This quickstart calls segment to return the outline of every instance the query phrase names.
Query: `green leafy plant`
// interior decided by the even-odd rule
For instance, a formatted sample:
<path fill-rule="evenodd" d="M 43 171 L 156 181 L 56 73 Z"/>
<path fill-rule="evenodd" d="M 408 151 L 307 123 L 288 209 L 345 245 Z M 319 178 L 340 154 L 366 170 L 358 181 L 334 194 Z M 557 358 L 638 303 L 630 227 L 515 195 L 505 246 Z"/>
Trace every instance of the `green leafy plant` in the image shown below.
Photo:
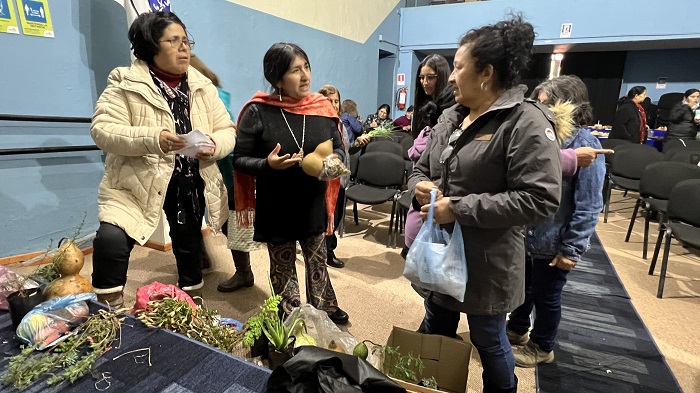
<path fill-rule="evenodd" d="M 34 351 L 39 346 L 25 346 L 20 353 L 10 358 L 7 367 L 7 372 L 3 379 L 3 385 L 12 386 L 18 389 L 23 389 L 30 385 L 33 381 L 44 376 L 50 376 L 47 380 L 47 384 L 52 386 L 67 380 L 71 383 L 90 371 L 94 362 L 106 352 L 112 349 L 112 344 L 121 328 L 121 322 L 128 309 L 121 309 L 112 311 L 101 310 L 96 314 L 88 316 L 84 322 L 73 330 L 72 335 L 51 349 L 43 352 Z"/>
<path fill-rule="evenodd" d="M 282 299 L 280 295 L 275 294 L 271 282 L 268 277 L 268 279 L 272 295 L 268 298 L 260 308 L 260 312 L 247 320 L 244 329 L 245 331 L 243 339 L 243 343 L 244 347 L 249 348 L 255 344 L 255 341 L 263 335 L 263 328 L 268 320 L 280 319 L 277 315 L 279 311 L 279 305 Z"/>
<path fill-rule="evenodd" d="M 294 338 L 293 334 L 298 326 L 303 326 L 303 319 L 297 315 L 288 326 L 279 318 L 277 313 L 275 316 L 266 320 L 262 329 L 265 335 L 268 339 L 273 347 L 279 351 L 284 351 L 294 342 Z"/>
<path fill-rule="evenodd" d="M 367 133 L 370 137 L 383 137 L 388 138 L 393 140 L 393 126 L 388 123 L 387 124 L 383 124 L 375 128 Z"/>
<path fill-rule="evenodd" d="M 406 355 L 402 355 L 399 351 L 399 347 L 384 346 L 382 349 L 384 356 L 384 360 L 383 365 L 384 371 L 388 376 L 410 382 L 418 382 L 418 377 L 422 372 L 424 368 L 423 362 L 420 358 L 415 356 L 410 352 Z"/>

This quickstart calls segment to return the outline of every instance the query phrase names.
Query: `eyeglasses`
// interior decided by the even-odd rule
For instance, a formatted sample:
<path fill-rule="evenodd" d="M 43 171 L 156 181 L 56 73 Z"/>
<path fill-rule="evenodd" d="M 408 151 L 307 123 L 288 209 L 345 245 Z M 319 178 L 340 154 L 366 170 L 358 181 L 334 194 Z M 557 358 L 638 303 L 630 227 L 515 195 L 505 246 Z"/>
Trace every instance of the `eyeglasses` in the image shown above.
<path fill-rule="evenodd" d="M 160 40 L 160 42 L 168 42 L 170 43 L 172 48 L 178 48 L 183 44 L 191 49 L 193 49 L 194 45 L 195 45 L 195 41 L 187 39 L 188 38 L 179 39 L 181 38 L 171 38 L 173 39 L 164 40 Z"/>
<path fill-rule="evenodd" d="M 438 75 L 434 74 L 429 74 L 427 75 L 420 75 L 419 74 L 418 79 L 422 82 L 427 79 L 427 81 L 432 81 L 436 79 Z"/>
<path fill-rule="evenodd" d="M 462 134 L 464 130 L 461 128 L 456 129 L 450 136 L 448 140 L 448 144 L 445 148 L 440 156 L 440 161 L 439 159 L 440 164 L 444 164 L 448 160 L 452 153 L 455 145 L 457 141 Z"/>

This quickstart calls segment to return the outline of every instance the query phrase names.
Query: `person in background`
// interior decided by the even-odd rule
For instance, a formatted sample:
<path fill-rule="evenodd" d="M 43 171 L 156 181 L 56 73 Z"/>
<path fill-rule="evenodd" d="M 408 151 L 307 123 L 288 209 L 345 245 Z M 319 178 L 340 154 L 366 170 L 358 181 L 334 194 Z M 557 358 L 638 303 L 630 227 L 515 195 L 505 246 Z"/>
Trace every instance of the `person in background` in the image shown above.
<path fill-rule="evenodd" d="M 670 123 L 665 137 L 665 141 L 677 139 L 686 140 L 695 140 L 697 135 L 700 130 L 700 112 L 698 112 L 700 95 L 699 89 L 690 89 L 685 92 L 682 102 L 676 104 L 671 110 L 669 117 Z"/>
<path fill-rule="evenodd" d="M 450 67 L 448 62 L 442 55 L 432 54 L 424 58 L 419 65 L 415 80 L 416 84 L 414 89 L 415 93 L 413 102 L 417 112 L 413 117 L 412 134 L 415 139 L 422 130 L 427 126 L 431 126 L 435 124 L 430 122 L 430 114 L 426 112 L 433 109 L 425 106 L 430 102 L 435 102 L 438 96 L 448 85 L 448 80 L 450 73 Z"/>
<path fill-rule="evenodd" d="M 106 152 L 105 171 L 98 193 L 98 217 L 100 224 L 94 243 L 92 283 L 99 300 L 114 306 L 122 306 L 130 253 L 136 242 L 143 245 L 155 231 L 163 209 L 169 224 L 172 249 L 177 263 L 179 287 L 194 296 L 200 295 L 203 284 L 201 262 L 202 220 L 206 210 L 209 225 L 218 230 L 227 219 L 226 192 L 216 161 L 225 157 L 233 150 L 236 138 L 234 127 L 214 85 L 199 72 L 190 66 L 190 51 L 195 42 L 189 40 L 185 24 L 172 12 L 152 12 L 140 15 L 131 25 L 128 34 L 136 59 L 130 67 L 120 67 L 111 72 L 108 85 L 97 101 L 91 127 L 91 135 L 97 146 Z M 188 144 L 180 135 L 188 133 L 197 129 L 209 137 L 212 147 L 190 158 L 177 153 Z"/>
<path fill-rule="evenodd" d="M 643 144 L 646 143 L 647 128 L 646 119 L 646 114 L 640 103 L 646 98 L 647 90 L 644 86 L 634 86 L 628 93 L 625 99 L 618 109 L 616 113 L 611 131 L 609 135 L 609 139 L 626 139 L 633 143 Z"/>
<path fill-rule="evenodd" d="M 526 294 L 524 303 L 511 312 L 507 326 L 507 335 L 511 344 L 518 345 L 513 349 L 516 365 L 522 367 L 533 367 L 539 363 L 550 363 L 555 359 L 553 350 L 561 315 L 561 299 L 568 272 L 577 264 L 589 247 L 589 239 L 594 232 L 603 203 L 601 190 L 605 173 L 605 161 L 600 155 L 590 166 L 579 169 L 575 175 L 563 177 L 560 207 L 555 216 L 540 224 L 527 226 L 525 243 L 527 252 L 526 263 Z M 562 148 L 588 147 L 594 149 L 601 149 L 600 142 L 584 126 L 593 122 L 593 113 L 590 105 L 586 86 L 579 77 L 566 75 L 542 82 L 535 90 L 532 96 L 551 108 L 557 121 L 557 137 Z M 530 333 L 530 314 L 535 310 L 534 327 Z"/>
<path fill-rule="evenodd" d="M 363 125 L 364 133 L 368 132 L 378 127 L 392 127 L 392 120 L 389 115 L 390 115 L 390 106 L 387 104 L 382 104 L 378 109 L 376 113 L 368 116 Z"/>
<path fill-rule="evenodd" d="M 354 100 L 348 99 L 342 101 L 341 110 L 341 121 L 347 131 L 350 145 L 363 133 L 363 128 L 361 118 L 358 113 L 357 106 Z"/>
<path fill-rule="evenodd" d="M 467 314 L 471 341 L 478 351 L 484 370 L 482 375 L 484 392 L 517 392 L 512 349 L 506 334 L 506 314 L 524 302 L 525 295 L 525 254 L 523 238 L 524 226 L 554 216 L 559 206 L 562 178 L 558 146 L 548 110 L 542 105 L 525 102 L 526 85 L 518 85 L 521 73 L 526 72 L 533 51 L 534 27 L 516 16 L 509 20 L 471 30 L 462 38 L 454 59 L 454 69 L 449 79 L 457 105 L 445 110 L 431 133 L 427 147 L 414 167 L 408 186 L 414 197 L 412 203 L 425 220 L 429 211 L 431 190 L 438 188 L 438 198 L 434 206 L 434 220 L 449 230 L 455 225 L 461 225 L 469 280 L 463 302 L 446 295 L 416 288 L 424 298 L 425 316 L 419 330 L 423 333 L 456 337 L 461 311 Z"/>
<path fill-rule="evenodd" d="M 393 125 L 395 130 L 410 133 L 411 131 L 411 120 L 413 116 L 414 106 L 409 106 L 406 111 L 406 114 L 401 116 L 394 120 Z"/>
<path fill-rule="evenodd" d="M 333 232 L 333 218 L 340 181 L 320 181 L 315 177 L 306 174 L 299 165 L 305 155 L 314 153 L 320 144 L 332 140 L 333 154 L 343 161 L 345 155 L 337 111 L 323 94 L 311 93 L 311 69 L 307 54 L 296 44 L 280 42 L 272 45 L 265 54 L 263 61 L 264 76 L 274 90 L 274 95 L 258 92 L 242 109 L 238 123 L 238 139 L 234 153 L 234 183 L 236 218 L 240 227 L 254 226 L 254 241 L 266 242 L 270 259 L 270 278 L 274 292 L 281 296 L 280 311 L 289 315 L 293 308 L 301 305 L 299 285 L 296 272 L 296 242 L 300 242 L 305 262 L 307 302 L 317 309 L 327 312 L 331 320 L 337 324 L 348 324 L 349 315 L 340 308 L 328 273 L 325 237 Z"/>
<path fill-rule="evenodd" d="M 345 190 L 350 175 L 343 175 L 341 180 L 336 207 L 334 214 L 334 227 L 337 228 L 344 216 L 345 210 Z M 336 268 L 343 268 L 346 264 L 335 256 L 334 250 L 337 248 L 337 237 L 334 232 L 326 237 L 327 265 Z M 340 94 L 337 88 L 332 85 L 324 85 L 318 92 L 329 99 L 334 109 L 340 114 Z M 343 145 L 345 148 L 345 159 L 344 163 L 346 168 L 350 168 L 349 155 L 347 149 L 350 145 L 348 131 L 341 120 L 341 126 L 343 141 Z"/>
<path fill-rule="evenodd" d="M 250 262 L 250 252 L 259 249 L 259 243 L 253 241 L 253 228 L 238 228 L 234 220 L 228 220 L 222 227 L 222 231 L 227 237 L 227 245 L 231 252 L 236 271 L 233 276 L 227 280 L 218 284 L 216 289 L 220 292 L 233 292 L 246 287 L 252 287 L 254 283 L 254 277 Z M 235 215 L 234 196 L 233 163 L 233 151 L 229 155 L 217 161 L 218 166 L 227 190 L 227 200 L 230 217 Z M 192 54 L 191 59 L 191 65 L 212 81 L 217 88 L 220 98 L 224 104 L 231 118 L 233 117 L 230 108 L 231 97 L 230 93 L 222 88 L 218 76 L 209 68 L 205 65 L 199 57 Z"/>

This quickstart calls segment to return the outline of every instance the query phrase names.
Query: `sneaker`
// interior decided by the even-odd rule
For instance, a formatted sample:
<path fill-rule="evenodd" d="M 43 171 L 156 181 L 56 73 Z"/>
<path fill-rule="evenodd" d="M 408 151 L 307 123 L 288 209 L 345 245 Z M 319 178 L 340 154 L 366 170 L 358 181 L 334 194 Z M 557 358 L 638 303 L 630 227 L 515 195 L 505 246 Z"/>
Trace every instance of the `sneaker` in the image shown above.
<path fill-rule="evenodd" d="M 526 345 L 529 340 L 529 336 L 527 332 L 526 333 L 521 335 L 512 330 L 508 329 L 506 331 L 507 338 L 511 345 L 516 346 L 522 346 Z"/>
<path fill-rule="evenodd" d="M 516 365 L 519 367 L 531 368 L 540 363 L 552 363 L 554 359 L 554 355 L 553 351 L 546 352 L 540 349 L 539 345 L 538 345 L 531 340 L 529 340 L 525 346 L 513 348 L 513 352 Z"/>

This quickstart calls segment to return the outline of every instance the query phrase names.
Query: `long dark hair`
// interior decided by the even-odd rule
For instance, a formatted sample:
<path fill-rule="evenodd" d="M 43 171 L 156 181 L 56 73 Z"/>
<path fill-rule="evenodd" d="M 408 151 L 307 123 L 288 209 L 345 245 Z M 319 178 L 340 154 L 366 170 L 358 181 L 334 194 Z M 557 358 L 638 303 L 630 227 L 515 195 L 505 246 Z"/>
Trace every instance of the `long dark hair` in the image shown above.
<path fill-rule="evenodd" d="M 563 75 L 543 82 L 534 89 L 531 98 L 537 100 L 540 92 L 545 92 L 548 98 L 542 103 L 548 106 L 552 106 L 558 102 L 568 102 L 576 106 L 572 115 L 572 119 L 577 126 L 588 125 L 592 124 L 593 120 L 593 109 L 589 101 L 589 96 L 587 87 L 579 77 L 572 75 Z"/>
<path fill-rule="evenodd" d="M 645 86 L 634 86 L 634 87 L 630 89 L 626 97 L 627 98 L 631 100 L 636 97 L 636 96 L 644 93 L 647 89 Z"/>
<path fill-rule="evenodd" d="M 445 109 L 449 108 L 455 105 L 456 103 L 454 96 L 454 88 L 448 85 L 440 91 L 434 101 L 433 100 L 426 102 L 424 106 L 417 111 L 421 114 L 421 123 L 413 123 L 418 126 L 418 133 L 427 126 L 433 127 L 437 122 L 439 117 Z"/>
<path fill-rule="evenodd" d="M 420 62 L 415 78 L 415 91 L 413 105 L 419 110 L 414 113 L 412 131 L 414 139 L 423 127 L 418 127 L 424 123 L 423 116 L 420 110 L 428 101 L 434 101 L 441 92 L 448 84 L 448 80 L 451 72 L 449 64 L 443 56 L 436 54 L 431 54 Z M 437 78 L 434 92 L 432 96 L 427 95 L 421 85 L 419 78 L 421 70 L 425 65 L 436 71 Z"/>
<path fill-rule="evenodd" d="M 308 57 L 304 50 L 297 45 L 292 43 L 280 42 L 272 45 L 264 55 L 263 64 L 264 78 L 270 83 L 275 94 L 280 94 L 279 90 L 276 85 L 281 81 L 296 57 L 301 56 L 310 65 Z"/>
<path fill-rule="evenodd" d="M 167 11 L 161 11 L 159 12 L 151 12 L 143 13 L 134 20 L 128 31 L 128 37 L 135 57 L 152 65 L 153 58 L 160 52 L 160 45 L 159 40 L 162 38 L 164 30 L 173 23 L 179 24 L 187 32 L 185 25 L 174 13 Z"/>

